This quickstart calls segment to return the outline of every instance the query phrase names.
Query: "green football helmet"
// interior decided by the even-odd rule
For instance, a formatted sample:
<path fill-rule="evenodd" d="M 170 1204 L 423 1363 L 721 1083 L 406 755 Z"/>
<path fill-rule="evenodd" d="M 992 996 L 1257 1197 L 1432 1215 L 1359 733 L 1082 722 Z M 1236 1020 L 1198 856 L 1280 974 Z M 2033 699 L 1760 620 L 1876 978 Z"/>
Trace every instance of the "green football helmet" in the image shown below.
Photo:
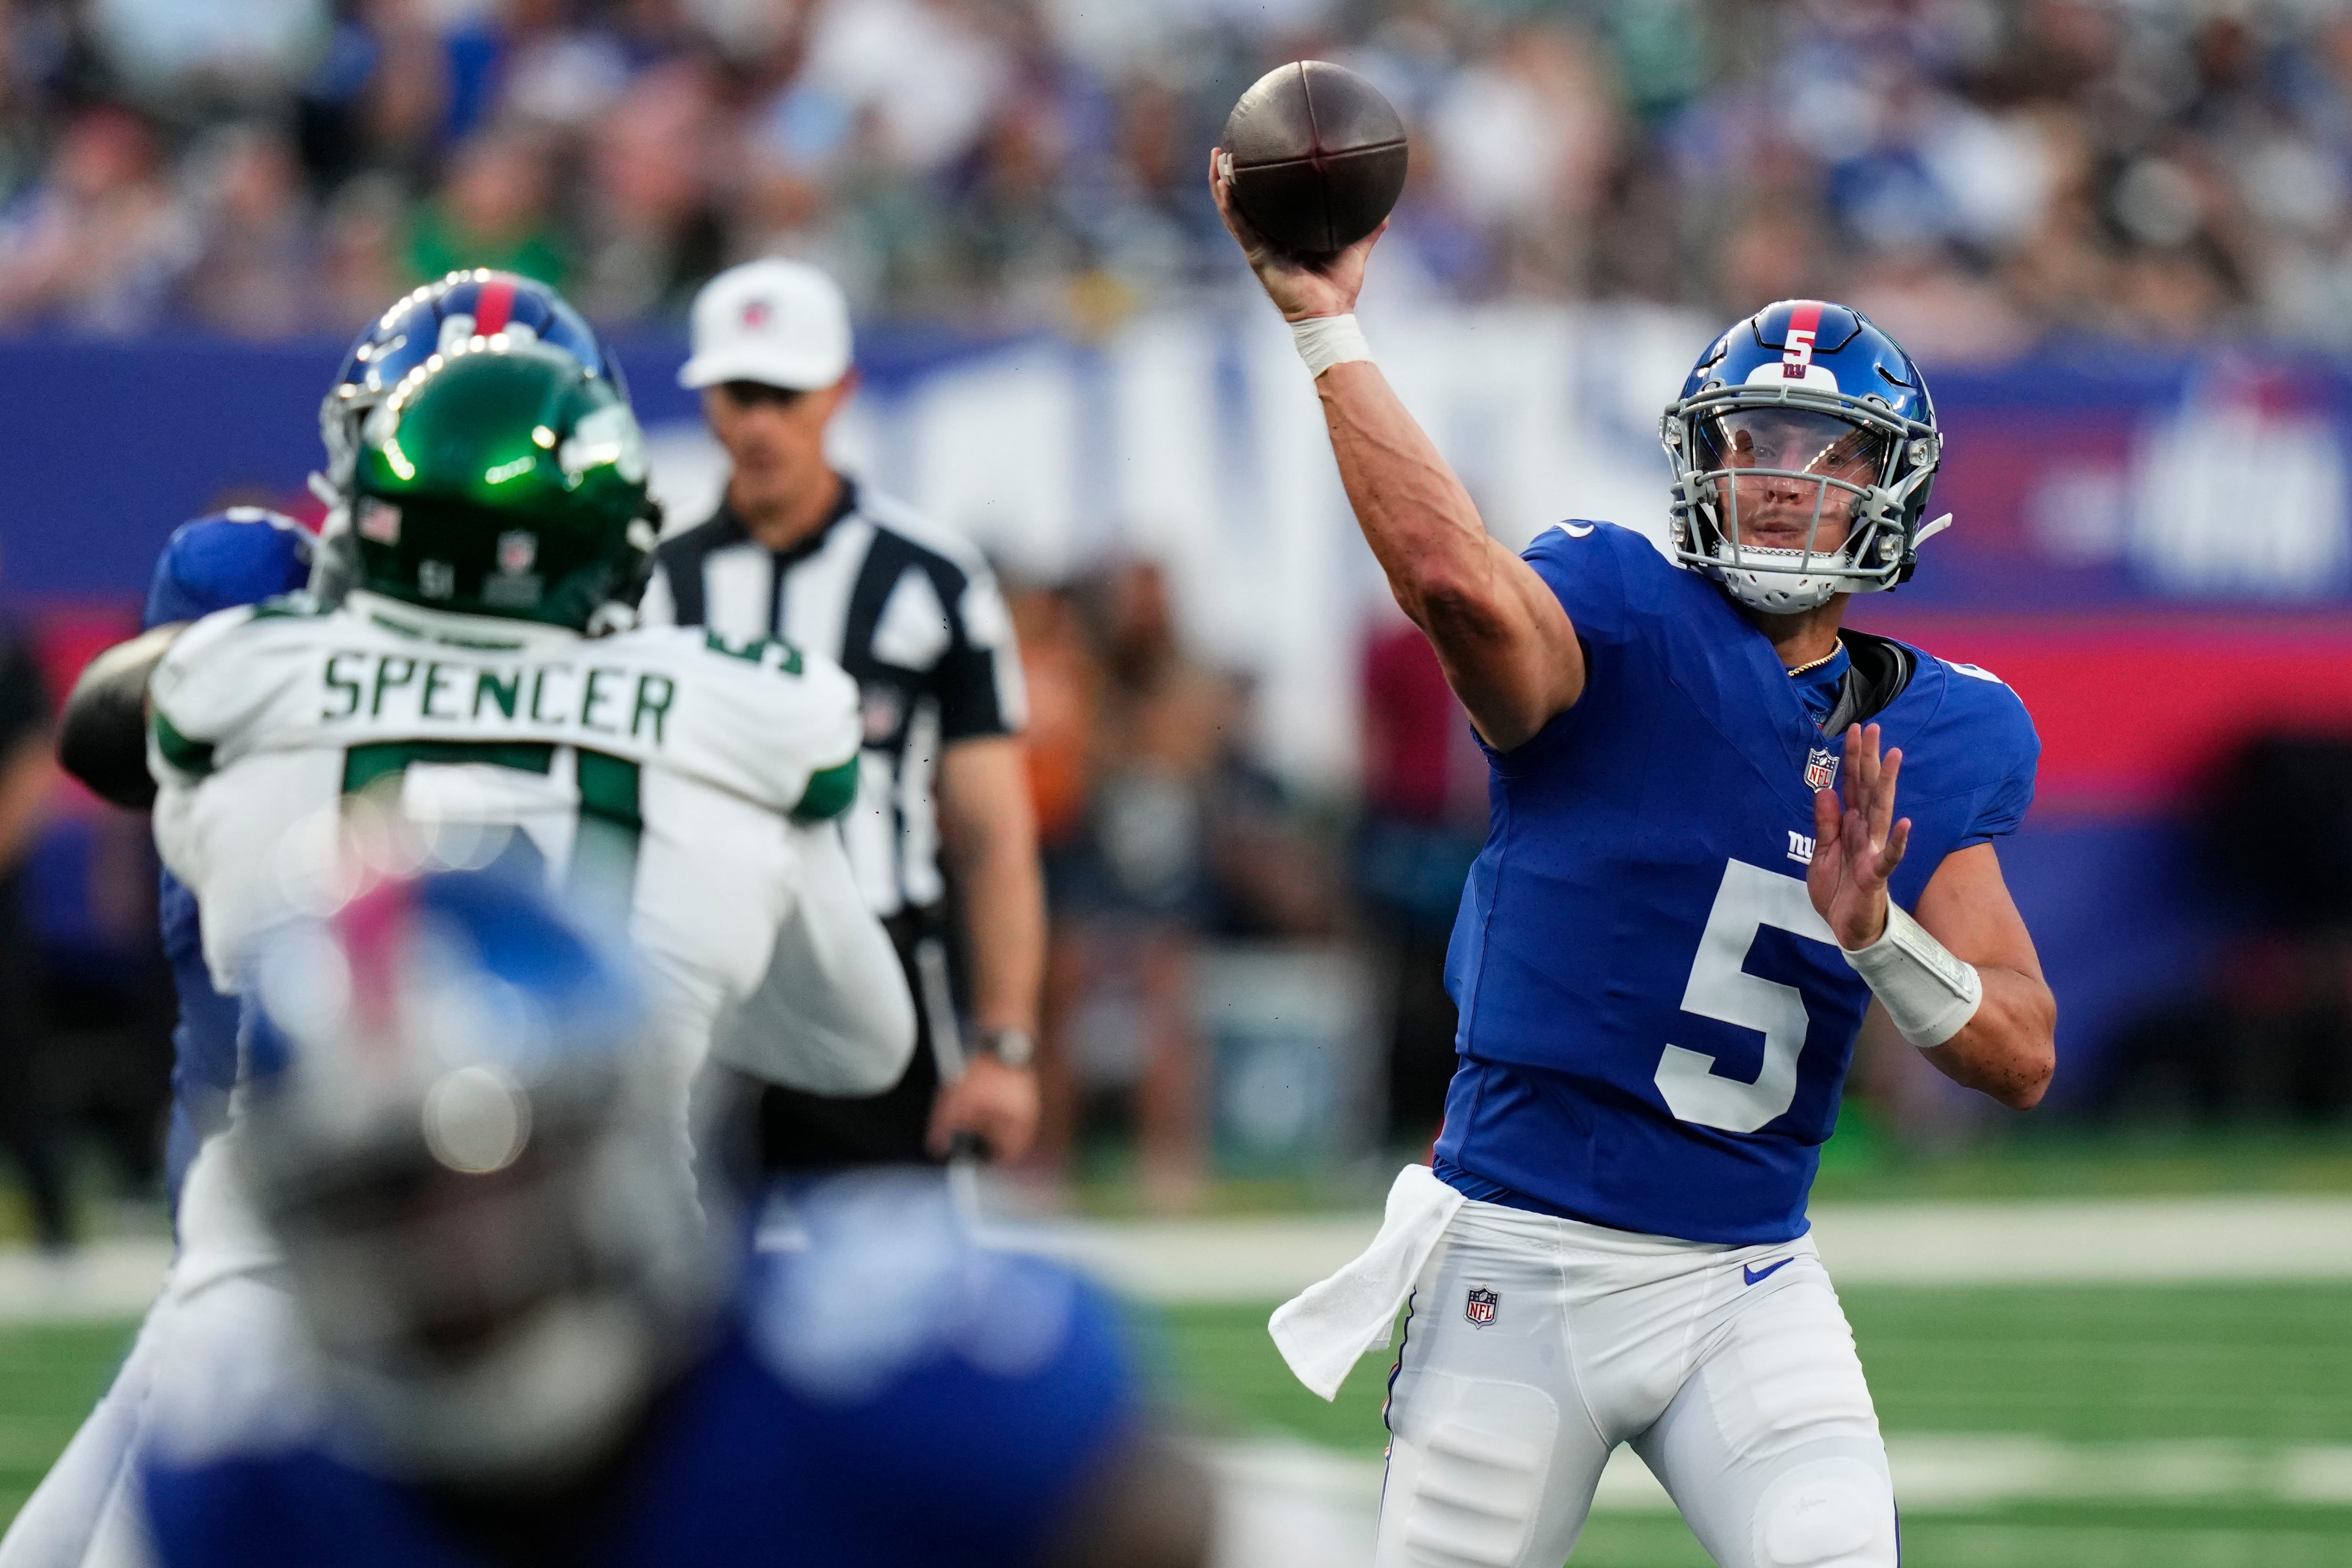
<path fill-rule="evenodd" d="M 348 525 L 331 543 L 349 555 L 350 580 L 374 591 L 429 609 L 530 620 L 596 632 L 625 614 L 642 592 L 658 531 L 641 430 L 625 396 L 610 380 L 590 374 L 573 356 L 544 343 L 500 335 L 448 347 L 411 371 L 361 425 Z"/>

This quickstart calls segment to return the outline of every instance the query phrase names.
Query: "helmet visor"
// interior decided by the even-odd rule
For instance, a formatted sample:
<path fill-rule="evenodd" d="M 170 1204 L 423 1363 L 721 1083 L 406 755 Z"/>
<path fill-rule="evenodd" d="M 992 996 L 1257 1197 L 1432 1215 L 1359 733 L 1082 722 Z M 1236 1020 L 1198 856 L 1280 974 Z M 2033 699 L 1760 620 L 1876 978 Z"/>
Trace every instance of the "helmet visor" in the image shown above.
<path fill-rule="evenodd" d="M 1711 470 L 1761 469 L 1799 476 L 1820 476 L 1864 487 L 1879 482 L 1890 437 L 1886 434 L 1824 412 L 1794 408 L 1734 408 L 1708 415 L 1701 423 L 1699 433 L 1705 467 Z"/>
<path fill-rule="evenodd" d="M 1735 549 L 1790 549 L 1809 556 L 1834 553 L 1845 544 L 1859 502 L 1883 478 L 1892 438 L 1888 433 L 1827 412 L 1778 406 L 1736 407 L 1706 414 L 1698 422 L 1697 443 L 1702 467 L 1717 501 L 1718 525 Z"/>

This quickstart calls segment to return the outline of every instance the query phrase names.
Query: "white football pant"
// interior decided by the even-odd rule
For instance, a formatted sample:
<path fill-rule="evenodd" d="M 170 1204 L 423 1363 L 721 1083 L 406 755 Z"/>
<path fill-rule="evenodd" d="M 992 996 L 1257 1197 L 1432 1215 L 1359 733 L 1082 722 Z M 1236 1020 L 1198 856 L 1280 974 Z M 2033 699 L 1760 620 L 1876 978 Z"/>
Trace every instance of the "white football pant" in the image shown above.
<path fill-rule="evenodd" d="M 1810 1239 L 1762 1247 L 1714 1246 L 1626 1233 L 1475 1201 L 1464 1205 L 1418 1277 L 1389 1401 L 1390 1453 L 1375 1568 L 1559 1568 L 1580 1535 L 1604 1462 L 1621 1441 L 1635 1448 L 1720 1568 L 1892 1568 L 1898 1559 L 1895 1507 L 1884 1447 L 1850 1329 Z"/>

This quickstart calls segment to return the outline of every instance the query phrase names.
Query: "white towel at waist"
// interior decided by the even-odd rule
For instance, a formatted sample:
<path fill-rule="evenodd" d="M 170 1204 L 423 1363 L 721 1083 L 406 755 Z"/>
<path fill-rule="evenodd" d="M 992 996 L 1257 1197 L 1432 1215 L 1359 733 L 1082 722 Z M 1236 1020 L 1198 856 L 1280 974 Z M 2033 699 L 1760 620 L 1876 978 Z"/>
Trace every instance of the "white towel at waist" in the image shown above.
<path fill-rule="evenodd" d="M 1436 1179 L 1429 1166 L 1411 1164 L 1401 1170 L 1388 1196 L 1382 1225 L 1369 1248 L 1349 1263 L 1276 1310 L 1269 1322 L 1269 1333 L 1291 1370 L 1306 1386 L 1328 1401 L 1333 1399 L 1347 1374 L 1365 1353 L 1386 1345 L 1395 1316 L 1444 1230 L 1465 1200 L 1464 1195 Z"/>

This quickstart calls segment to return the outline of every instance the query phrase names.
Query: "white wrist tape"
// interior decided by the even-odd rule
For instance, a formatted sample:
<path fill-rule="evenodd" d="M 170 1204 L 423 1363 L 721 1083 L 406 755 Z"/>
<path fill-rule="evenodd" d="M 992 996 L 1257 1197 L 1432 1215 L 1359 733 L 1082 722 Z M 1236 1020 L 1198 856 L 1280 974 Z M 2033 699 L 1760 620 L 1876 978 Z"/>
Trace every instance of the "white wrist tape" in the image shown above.
<path fill-rule="evenodd" d="M 1353 313 L 1334 317 L 1310 318 L 1290 323 L 1297 350 L 1315 379 L 1338 363 L 1372 360 L 1370 350 Z"/>
<path fill-rule="evenodd" d="M 1956 957 L 1901 907 L 1889 900 L 1886 927 L 1879 939 L 1861 950 L 1840 949 L 1853 968 L 1865 980 L 1905 1040 L 1924 1050 L 1942 1044 L 1959 1031 L 1977 1012 L 1982 995 L 1981 977 L 1974 967 Z"/>

